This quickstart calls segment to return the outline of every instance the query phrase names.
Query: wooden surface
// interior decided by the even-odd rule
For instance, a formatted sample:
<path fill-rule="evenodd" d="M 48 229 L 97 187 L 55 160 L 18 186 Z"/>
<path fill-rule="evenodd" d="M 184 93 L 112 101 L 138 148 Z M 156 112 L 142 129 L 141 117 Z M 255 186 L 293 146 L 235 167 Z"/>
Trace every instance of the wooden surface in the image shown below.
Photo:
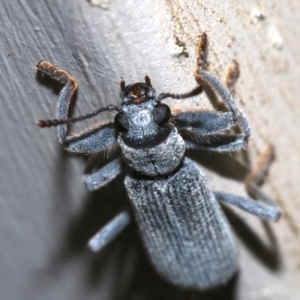
<path fill-rule="evenodd" d="M 75 299 L 205 299 L 205 297 L 181 291 L 163 282 L 155 273 L 146 258 L 135 227 L 130 228 L 104 251 L 96 255 L 89 252 L 86 246 L 88 239 L 106 222 L 110 219 L 126 199 L 121 177 L 100 192 L 88 193 L 81 184 L 85 158 L 69 155 L 63 152 L 56 140 L 55 129 L 37 129 L 34 120 L 54 117 L 59 85 L 36 75 L 35 64 L 41 60 L 47 60 L 66 70 L 79 81 L 80 87 L 73 115 L 80 115 L 110 103 L 118 104 L 119 82 L 122 77 L 129 83 L 143 80 L 145 74 L 149 75 L 158 92 L 185 92 L 195 86 L 193 71 L 196 44 L 200 33 L 206 31 L 210 40 L 209 69 L 222 79 L 228 65 L 234 58 L 240 63 L 241 75 L 236 87 L 236 100 L 251 121 L 253 135 L 246 155 L 255 163 L 261 149 L 269 143 L 276 145 L 276 158 L 263 189 L 281 205 L 284 216 L 279 223 L 266 225 L 254 217 L 235 209 L 227 212 L 235 230 L 239 244 L 241 269 L 238 278 L 228 286 L 205 296 L 209 299 L 232 299 L 241 300 L 264 299 L 299 299 L 300 230 L 300 119 L 299 88 L 300 68 L 300 34 L 299 1 L 294 0 L 284 4 L 276 1 L 266 0 L 260 4 L 256 1 L 218 1 L 211 3 L 199 0 L 153 1 L 100 1 L 107 9 L 94 6 L 83 0 L 47 1 L 2 0 L 0 6 L 1 101 L 0 116 L 1 131 L 0 138 L 0 300 L 25 299 L 58 300 Z M 213 188 L 243 194 L 242 179 L 248 166 L 228 155 L 224 157 L 200 154 L 193 156 L 209 169 L 215 168 L 223 177 L 218 176 L 207 170 L 207 176 Z M 209 107 L 209 101 L 203 96 L 185 101 L 169 101 L 173 108 L 202 106 Z M 74 129 L 83 128 L 89 124 L 113 116 L 107 114 L 74 126 Z"/>

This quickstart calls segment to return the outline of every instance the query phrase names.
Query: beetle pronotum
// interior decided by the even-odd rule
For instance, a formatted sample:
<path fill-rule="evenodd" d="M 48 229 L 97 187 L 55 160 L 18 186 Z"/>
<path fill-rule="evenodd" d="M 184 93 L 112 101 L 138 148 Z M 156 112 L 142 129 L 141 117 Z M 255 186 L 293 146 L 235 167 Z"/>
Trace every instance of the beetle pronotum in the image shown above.
<path fill-rule="evenodd" d="M 125 164 L 129 170 L 124 183 L 132 206 L 114 218 L 91 239 L 89 245 L 92 250 L 97 251 L 103 248 L 125 228 L 134 217 L 138 225 L 145 247 L 154 266 L 163 277 L 174 284 L 185 288 L 208 289 L 226 283 L 237 271 L 237 253 L 235 241 L 229 224 L 218 202 L 223 200 L 263 219 L 277 221 L 280 217 L 280 211 L 274 202 L 260 190 L 259 183 L 266 174 L 272 157 L 272 151 L 266 152 L 256 171 L 249 175 L 246 186 L 249 192 L 262 202 L 223 192 L 211 191 L 207 186 L 204 175 L 197 165 L 185 156 L 185 150 L 190 148 L 221 152 L 227 152 L 245 149 L 250 135 L 250 127 L 244 114 L 240 111 L 228 89 L 213 75 L 205 70 L 207 51 L 207 35 L 203 34 L 199 43 L 195 75 L 197 80 L 209 86 L 222 100 L 224 111 L 220 112 L 199 109 L 172 113 L 169 107 L 161 102 L 166 98 L 183 99 L 198 95 L 203 90 L 200 85 L 187 94 L 162 93 L 157 96 L 149 77 L 145 76 L 145 81 L 128 85 L 121 81 L 121 106 L 110 105 L 87 115 L 76 118 L 68 118 L 69 107 L 71 99 L 78 86 L 76 80 L 64 71 L 47 62 L 40 62 L 37 66 L 38 70 L 64 84 L 57 107 L 57 119 L 37 122 L 40 127 L 58 126 L 58 141 L 69 151 L 75 153 L 97 153 L 105 150 L 115 143 L 121 148 L 122 156 L 107 164 L 95 173 L 83 176 L 83 182 L 90 191 L 101 188 L 116 177 L 121 171 Z M 72 135 L 67 134 L 67 124 L 92 117 L 104 111 L 117 111 L 114 121 L 89 127 L 85 131 Z M 243 133 L 237 134 L 229 134 L 223 133 L 237 124 Z"/>

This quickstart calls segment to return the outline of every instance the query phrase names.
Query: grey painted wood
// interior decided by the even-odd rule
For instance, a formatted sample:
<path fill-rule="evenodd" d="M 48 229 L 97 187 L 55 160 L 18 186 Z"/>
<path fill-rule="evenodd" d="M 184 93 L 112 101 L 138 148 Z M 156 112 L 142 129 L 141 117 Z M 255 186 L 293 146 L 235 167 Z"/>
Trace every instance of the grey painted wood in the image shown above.
<path fill-rule="evenodd" d="M 240 247 L 241 272 L 236 284 L 217 293 L 220 299 L 226 295 L 227 299 L 299 299 L 299 246 L 300 212 L 299 197 L 300 151 L 298 83 L 300 77 L 299 34 L 299 1 L 290 1 L 283 6 L 279 2 L 268 0 L 259 6 L 255 0 L 238 4 L 234 1 L 210 3 L 206 1 L 130 1 L 112 0 L 106 11 L 83 0 L 46 1 L 2 0 L 0 6 L 0 58 L 1 75 L 0 144 L 0 300 L 26 299 L 186 299 L 189 295 L 166 284 L 159 279 L 147 261 L 141 247 L 135 227 L 128 231 L 102 253 L 95 255 L 89 252 L 85 246 L 88 240 L 118 209 L 126 200 L 126 195 L 120 178 L 99 192 L 89 194 L 81 184 L 80 177 L 84 168 L 84 159 L 63 153 L 56 140 L 55 130 L 39 130 L 34 123 L 36 119 L 54 117 L 59 86 L 36 76 L 34 65 L 40 60 L 47 60 L 66 70 L 79 80 L 80 85 L 74 115 L 82 114 L 109 103 L 118 104 L 119 83 L 121 76 L 128 82 L 141 81 L 147 73 L 158 91 L 184 92 L 195 86 L 192 72 L 198 35 L 204 30 L 208 33 L 210 41 L 210 70 L 222 78 L 231 59 L 237 59 L 241 68 L 241 76 L 237 86 L 237 100 L 251 121 L 254 133 L 247 153 L 254 162 L 260 149 L 269 142 L 276 145 L 277 160 L 272 167 L 265 189 L 282 207 L 285 217 L 277 224 L 265 225 L 255 218 L 237 210 L 228 213 L 236 228 L 237 234 L 243 237 Z M 207 168 L 215 160 L 221 163 L 218 169 L 225 177 L 220 178 L 207 171 L 211 186 L 231 192 L 243 193 L 241 182 L 233 181 L 240 175 L 229 155 L 232 173 L 222 170 L 224 160 L 207 154 Z M 187 101 L 172 101 L 172 107 L 194 107 L 198 105 L 209 107 L 206 96 Z M 73 129 L 83 128 L 93 121 L 76 124 Z M 112 116 L 107 114 L 95 120 L 102 120 Z M 270 244 L 270 236 L 275 239 Z"/>

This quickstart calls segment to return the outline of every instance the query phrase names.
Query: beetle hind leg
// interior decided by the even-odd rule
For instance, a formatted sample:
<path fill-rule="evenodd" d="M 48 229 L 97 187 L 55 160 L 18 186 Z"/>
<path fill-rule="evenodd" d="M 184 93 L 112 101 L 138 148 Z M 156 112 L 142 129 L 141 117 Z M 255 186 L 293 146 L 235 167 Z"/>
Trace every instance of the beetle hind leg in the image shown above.
<path fill-rule="evenodd" d="M 218 200 L 234 205 L 246 211 L 263 219 L 266 219 L 272 221 L 278 221 L 281 216 L 281 212 L 280 209 L 273 199 L 268 196 L 261 190 L 260 186 L 266 178 L 270 166 L 275 157 L 274 150 L 272 146 L 268 146 L 261 154 L 258 161 L 257 165 L 253 169 L 247 177 L 245 183 L 248 194 L 255 199 L 259 200 L 264 203 L 258 202 L 252 199 L 248 198 L 241 197 L 233 194 L 221 192 L 214 192 L 214 194 Z"/>
<path fill-rule="evenodd" d="M 90 240 L 88 244 L 89 248 L 94 252 L 98 252 L 106 246 L 118 235 L 128 226 L 131 220 L 130 213 L 126 210 L 119 214 L 107 224 L 96 233 Z"/>
<path fill-rule="evenodd" d="M 249 174 L 246 178 L 245 183 L 246 189 L 249 195 L 254 198 L 262 201 L 269 205 L 276 206 L 275 202 L 262 191 L 260 187 L 263 183 L 267 176 L 270 167 L 275 158 L 275 153 L 273 145 L 268 145 L 262 152 L 259 157 L 258 161 L 256 165 Z"/>

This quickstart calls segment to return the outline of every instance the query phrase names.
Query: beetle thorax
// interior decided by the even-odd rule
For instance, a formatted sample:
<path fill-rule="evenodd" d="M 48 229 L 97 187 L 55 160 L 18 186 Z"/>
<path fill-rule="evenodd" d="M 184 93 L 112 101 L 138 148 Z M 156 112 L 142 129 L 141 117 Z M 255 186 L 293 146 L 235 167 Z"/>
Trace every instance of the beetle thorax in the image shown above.
<path fill-rule="evenodd" d="M 185 149 L 185 143 L 178 133 L 176 128 L 170 123 L 170 109 L 166 105 L 159 103 L 154 100 L 148 100 L 139 104 L 123 105 L 121 114 L 116 118 L 120 118 L 118 122 L 124 129 L 118 137 L 118 141 L 122 150 L 123 157 L 128 166 L 140 173 L 148 177 L 163 176 L 167 176 L 175 171 L 179 166 L 183 160 Z"/>
<path fill-rule="evenodd" d="M 174 127 L 166 138 L 160 143 L 152 147 L 137 148 L 131 147 L 124 143 L 124 141 L 121 136 L 118 137 L 118 141 L 120 146 L 122 150 L 123 157 L 128 166 L 129 166 L 138 172 L 148 177 L 162 176 L 166 176 L 174 172 L 178 168 L 182 161 L 184 156 L 185 150 L 185 144 L 182 138 L 178 133 L 176 128 Z"/>

